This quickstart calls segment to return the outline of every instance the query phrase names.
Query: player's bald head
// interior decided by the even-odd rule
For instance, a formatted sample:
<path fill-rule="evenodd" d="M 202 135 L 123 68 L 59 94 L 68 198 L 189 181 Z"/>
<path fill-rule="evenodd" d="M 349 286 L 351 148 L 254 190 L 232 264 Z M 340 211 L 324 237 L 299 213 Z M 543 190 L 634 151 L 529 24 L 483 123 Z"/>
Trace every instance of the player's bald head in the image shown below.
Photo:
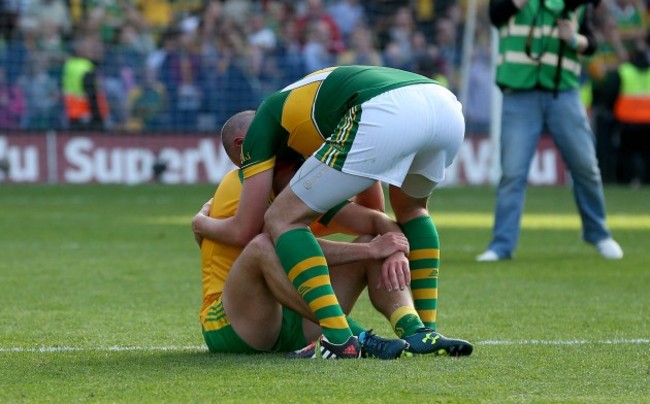
<path fill-rule="evenodd" d="M 238 166 L 240 165 L 240 151 L 241 145 L 248 129 L 255 114 L 255 111 L 251 110 L 246 110 L 236 114 L 226 121 L 221 130 L 222 144 L 230 159 Z"/>

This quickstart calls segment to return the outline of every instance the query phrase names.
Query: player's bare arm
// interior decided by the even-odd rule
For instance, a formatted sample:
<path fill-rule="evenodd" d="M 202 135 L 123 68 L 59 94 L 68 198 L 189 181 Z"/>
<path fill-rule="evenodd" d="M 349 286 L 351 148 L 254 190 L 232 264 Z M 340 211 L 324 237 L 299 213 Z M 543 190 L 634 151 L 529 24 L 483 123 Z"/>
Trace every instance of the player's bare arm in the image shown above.
<path fill-rule="evenodd" d="M 195 226 L 195 222 L 197 221 L 197 216 L 209 216 L 209 214 L 213 200 L 211 197 L 201 208 L 194 218 L 192 222 L 192 228 L 194 235 L 196 241 L 200 249 L 204 237 L 198 232 Z"/>
<path fill-rule="evenodd" d="M 405 237 L 399 233 L 387 233 L 387 234 L 374 237 L 369 236 L 367 241 L 354 243 L 334 241 L 325 239 L 317 239 L 326 257 L 329 265 L 342 265 L 369 259 L 384 259 L 397 252 L 404 252 L 408 247 L 408 243 Z"/>
<path fill-rule="evenodd" d="M 383 287 L 389 290 L 402 290 L 410 284 L 411 277 L 408 259 L 409 245 L 398 224 L 386 214 L 354 203 L 350 203 L 340 210 L 332 219 L 332 226 L 346 227 L 352 234 L 391 235 L 401 248 L 396 250 L 385 250 L 386 254 L 380 258 L 385 258 L 382 267 L 380 282 L 376 285 L 377 289 Z"/>
<path fill-rule="evenodd" d="M 236 214 L 232 217 L 222 219 L 212 218 L 205 214 L 203 208 L 197 213 L 192 222 L 192 228 L 197 239 L 208 238 L 215 241 L 236 246 L 244 246 L 257 235 L 261 232 L 264 221 L 264 214 L 268 205 L 268 199 L 271 192 L 273 176 L 273 170 L 266 170 L 248 178 L 243 183 L 241 197 Z"/>

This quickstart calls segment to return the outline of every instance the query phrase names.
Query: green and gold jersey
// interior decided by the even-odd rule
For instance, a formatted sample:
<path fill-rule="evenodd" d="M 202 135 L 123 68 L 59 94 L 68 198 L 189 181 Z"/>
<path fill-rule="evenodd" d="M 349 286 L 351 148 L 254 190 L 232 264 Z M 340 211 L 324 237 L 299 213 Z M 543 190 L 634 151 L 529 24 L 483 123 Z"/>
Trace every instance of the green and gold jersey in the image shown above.
<path fill-rule="evenodd" d="M 213 241 L 206 238 L 202 240 L 201 249 L 202 275 L 202 305 L 200 311 L 200 315 L 204 316 L 207 309 L 222 293 L 228 273 L 244 248 Z M 241 194 L 243 178 L 242 171 L 235 169 L 225 175 L 214 194 L 213 201 L 210 209 L 209 216 L 215 218 L 223 219 L 234 216 L 237 211 Z M 341 232 L 351 234 L 344 228 L 329 224 L 335 214 L 349 202 L 345 201 L 324 214 L 311 225 L 312 230 L 318 237 Z"/>
<path fill-rule="evenodd" d="M 332 133 L 349 109 L 389 90 L 411 85 L 436 83 L 436 81 L 414 73 L 385 67 L 367 66 L 340 66 L 317 71 L 271 95 L 259 107 L 248 131 L 242 147 L 242 159 L 245 179 L 274 167 L 275 157 L 288 147 L 307 157 L 317 150 Z"/>

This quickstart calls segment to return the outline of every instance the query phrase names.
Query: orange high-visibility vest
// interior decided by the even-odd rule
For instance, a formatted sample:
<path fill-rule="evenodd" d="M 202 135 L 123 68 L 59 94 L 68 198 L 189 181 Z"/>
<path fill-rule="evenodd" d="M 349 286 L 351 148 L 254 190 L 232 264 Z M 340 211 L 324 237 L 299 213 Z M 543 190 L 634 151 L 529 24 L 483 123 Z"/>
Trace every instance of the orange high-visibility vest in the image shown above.
<path fill-rule="evenodd" d="M 63 85 L 64 101 L 68 118 L 71 120 L 89 119 L 91 115 L 90 105 L 83 87 L 83 80 L 85 75 L 93 70 L 94 66 L 92 62 L 86 59 L 77 57 L 74 57 L 67 60 L 63 69 Z M 108 105 L 106 97 L 104 93 L 100 91 L 98 94 L 98 101 L 100 113 L 103 118 L 108 117 Z"/>
<path fill-rule="evenodd" d="M 650 124 L 650 68 L 643 70 L 639 69 L 630 63 L 624 63 L 619 68 L 619 73 L 621 81 L 620 92 L 614 107 L 614 115 L 619 122 L 637 124 Z"/>

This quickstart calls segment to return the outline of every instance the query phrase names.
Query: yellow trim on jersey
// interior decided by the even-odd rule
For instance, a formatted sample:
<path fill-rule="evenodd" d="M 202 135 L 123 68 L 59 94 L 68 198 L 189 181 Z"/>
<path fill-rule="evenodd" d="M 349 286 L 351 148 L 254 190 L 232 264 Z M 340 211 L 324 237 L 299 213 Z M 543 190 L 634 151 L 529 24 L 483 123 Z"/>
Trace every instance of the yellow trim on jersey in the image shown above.
<path fill-rule="evenodd" d="M 412 250 L 409 255 L 409 260 L 433 259 L 440 259 L 440 250 L 436 248 L 430 249 L 424 249 Z"/>
<path fill-rule="evenodd" d="M 243 174 L 244 179 L 249 178 L 252 176 L 271 169 L 275 166 L 275 161 L 276 157 L 274 156 L 267 160 L 253 165 L 249 167 L 242 168 Z"/>
<path fill-rule="evenodd" d="M 324 138 L 318 129 L 313 118 L 313 110 L 315 103 L 315 99 L 322 82 L 318 81 L 292 90 L 286 98 L 283 108 L 281 125 L 288 130 L 290 134 L 287 141 L 288 146 L 305 156 L 310 155 L 313 151 L 318 149 L 323 142 Z"/>
<path fill-rule="evenodd" d="M 413 298 L 415 300 L 437 299 L 438 295 L 438 289 L 436 288 L 432 288 L 430 289 L 418 289 L 412 290 Z"/>
<path fill-rule="evenodd" d="M 289 280 L 290 279 L 292 283 L 298 275 L 299 276 L 304 271 L 317 266 L 327 266 L 325 258 L 321 256 L 311 257 L 304 260 L 295 265 L 288 273 Z"/>
<path fill-rule="evenodd" d="M 229 325 L 230 324 L 225 314 L 225 311 L 221 302 L 221 296 L 200 314 L 201 321 L 204 331 L 212 331 L 220 329 Z"/>
<path fill-rule="evenodd" d="M 225 316 L 219 319 L 204 319 L 202 323 L 204 331 L 213 331 L 221 329 L 229 325 L 230 324 L 227 318 Z"/>
<path fill-rule="evenodd" d="M 321 69 L 307 75 L 306 77 L 308 77 L 319 74 L 327 72 L 330 72 L 336 69 L 338 67 L 336 66 L 331 66 L 333 67 L 329 67 Z"/>

